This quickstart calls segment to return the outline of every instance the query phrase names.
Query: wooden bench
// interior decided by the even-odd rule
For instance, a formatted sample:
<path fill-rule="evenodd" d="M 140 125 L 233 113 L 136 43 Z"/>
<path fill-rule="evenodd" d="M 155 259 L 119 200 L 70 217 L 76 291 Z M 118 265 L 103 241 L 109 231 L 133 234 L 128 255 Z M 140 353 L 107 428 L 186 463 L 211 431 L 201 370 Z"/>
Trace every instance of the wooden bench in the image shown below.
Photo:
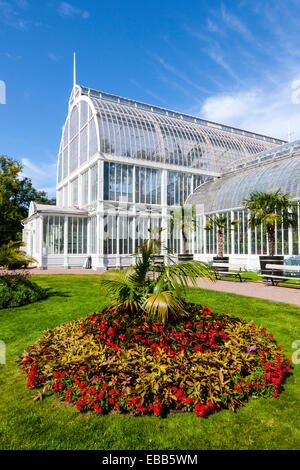
<path fill-rule="evenodd" d="M 300 274 L 300 266 L 294 265 L 288 265 L 270 264 L 266 264 L 265 268 L 271 271 L 270 273 L 266 273 L 258 275 L 260 276 L 265 280 L 267 285 L 269 281 L 271 281 L 273 286 L 278 285 L 279 281 L 285 282 L 287 280 L 295 280 L 300 281 L 300 277 L 278 275 L 278 271 L 285 271 L 296 272 Z M 277 271 L 277 276 L 276 274 Z"/>
<path fill-rule="evenodd" d="M 221 279 L 221 277 L 230 276 L 237 278 L 242 282 L 243 280 L 241 276 L 242 273 L 246 270 L 244 265 L 228 263 L 214 263 L 211 265 L 215 268 L 227 268 L 228 270 L 227 271 L 218 269 L 215 270 L 215 273 L 216 279 Z M 229 269 L 237 270 L 239 271 L 237 272 L 230 272 Z"/>

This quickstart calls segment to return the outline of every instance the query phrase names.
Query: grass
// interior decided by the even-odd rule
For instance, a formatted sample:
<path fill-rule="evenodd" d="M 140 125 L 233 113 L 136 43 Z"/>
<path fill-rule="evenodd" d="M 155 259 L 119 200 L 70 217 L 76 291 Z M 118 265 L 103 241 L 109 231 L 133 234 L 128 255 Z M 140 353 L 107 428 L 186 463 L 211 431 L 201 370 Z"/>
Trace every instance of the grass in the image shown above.
<path fill-rule="evenodd" d="M 59 401 L 55 395 L 40 401 L 32 401 L 36 392 L 26 389 L 26 379 L 15 361 L 27 346 L 34 343 L 44 330 L 83 316 L 104 306 L 105 300 L 98 295 L 97 276 L 63 275 L 33 276 L 40 285 L 51 290 L 50 298 L 23 307 L 0 310 L 0 339 L 5 341 L 7 350 L 7 365 L 0 365 L 1 400 L 0 405 L 0 449 L 46 449 L 153 450 L 238 449 L 300 449 L 300 416 L 299 397 L 300 365 L 294 365 L 293 374 L 287 379 L 284 390 L 278 398 L 253 400 L 234 413 L 225 410 L 205 418 L 198 418 L 192 414 L 170 414 L 164 419 L 156 417 L 134 417 L 127 415 L 111 415 L 79 414 L 74 407 Z M 293 355 L 292 342 L 300 338 L 299 307 L 209 290 L 190 289 L 190 300 L 210 307 L 213 311 L 230 313 L 263 325 L 272 333 L 289 358 Z"/>

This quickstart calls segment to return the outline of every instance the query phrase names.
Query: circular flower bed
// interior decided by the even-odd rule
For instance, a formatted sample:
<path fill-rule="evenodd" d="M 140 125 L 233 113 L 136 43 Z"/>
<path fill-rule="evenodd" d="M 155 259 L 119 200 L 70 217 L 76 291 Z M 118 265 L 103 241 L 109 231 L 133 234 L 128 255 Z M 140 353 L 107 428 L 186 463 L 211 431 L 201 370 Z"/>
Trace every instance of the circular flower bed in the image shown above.
<path fill-rule="evenodd" d="M 66 402 L 70 402 L 80 411 L 92 410 L 99 413 L 105 413 L 115 410 L 130 412 L 135 415 L 154 414 L 164 414 L 170 411 L 192 411 L 198 416 L 208 415 L 224 408 L 235 409 L 251 397 L 276 397 L 289 370 L 289 359 L 283 356 L 279 347 L 265 329 L 254 324 L 228 315 L 213 314 L 208 308 L 187 304 L 187 315 L 163 327 L 159 322 L 143 317 L 138 319 L 127 314 L 117 318 L 112 309 L 108 308 L 79 320 L 64 324 L 45 332 L 39 340 L 25 351 L 19 361 L 28 377 L 27 387 L 43 387 L 43 392 L 50 389 Z"/>

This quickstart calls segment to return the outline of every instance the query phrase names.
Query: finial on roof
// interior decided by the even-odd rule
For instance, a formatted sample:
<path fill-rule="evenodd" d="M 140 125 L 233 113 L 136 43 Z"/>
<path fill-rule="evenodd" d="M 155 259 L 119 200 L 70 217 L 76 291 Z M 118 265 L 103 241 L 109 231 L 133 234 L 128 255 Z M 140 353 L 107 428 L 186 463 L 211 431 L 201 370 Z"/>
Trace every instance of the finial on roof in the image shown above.
<path fill-rule="evenodd" d="M 73 56 L 73 87 L 77 86 L 76 85 L 76 54 L 74 51 Z"/>

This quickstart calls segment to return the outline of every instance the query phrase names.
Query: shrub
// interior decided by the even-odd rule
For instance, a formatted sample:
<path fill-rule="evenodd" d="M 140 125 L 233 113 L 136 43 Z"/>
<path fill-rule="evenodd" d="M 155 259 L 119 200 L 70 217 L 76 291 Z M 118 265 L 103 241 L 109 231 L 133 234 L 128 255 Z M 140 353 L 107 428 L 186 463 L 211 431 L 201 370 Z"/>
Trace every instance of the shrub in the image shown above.
<path fill-rule="evenodd" d="M 111 411 L 130 412 L 135 415 L 152 414 L 162 414 L 172 411 L 192 411 L 198 416 L 214 413 L 223 408 L 235 409 L 253 396 L 277 397 L 289 369 L 289 359 L 283 356 L 279 347 L 265 329 L 250 322 L 224 315 L 213 314 L 208 308 L 187 304 L 187 314 L 176 321 L 163 326 L 160 322 L 142 316 L 139 320 L 127 314 L 117 319 L 113 309 L 108 308 L 79 320 L 64 324 L 45 332 L 39 340 L 25 351 L 19 361 L 28 377 L 27 387 L 43 387 L 43 393 L 50 389 L 66 402 L 70 402 L 80 411 L 91 410 L 100 413 L 106 413 Z"/>
<path fill-rule="evenodd" d="M 25 246 L 24 242 L 19 241 L 15 242 L 11 241 L 7 244 L 5 244 L 0 247 L 0 266 L 10 270 L 15 270 L 23 268 L 27 268 L 30 263 L 36 262 L 35 259 L 27 255 L 24 251 L 20 250 L 20 247 Z"/>
<path fill-rule="evenodd" d="M 47 291 L 31 280 L 28 273 L 22 272 L 24 273 L 12 274 L 5 273 L 0 276 L 0 308 L 5 308 L 19 306 L 34 302 L 43 298 L 47 297 Z"/>

